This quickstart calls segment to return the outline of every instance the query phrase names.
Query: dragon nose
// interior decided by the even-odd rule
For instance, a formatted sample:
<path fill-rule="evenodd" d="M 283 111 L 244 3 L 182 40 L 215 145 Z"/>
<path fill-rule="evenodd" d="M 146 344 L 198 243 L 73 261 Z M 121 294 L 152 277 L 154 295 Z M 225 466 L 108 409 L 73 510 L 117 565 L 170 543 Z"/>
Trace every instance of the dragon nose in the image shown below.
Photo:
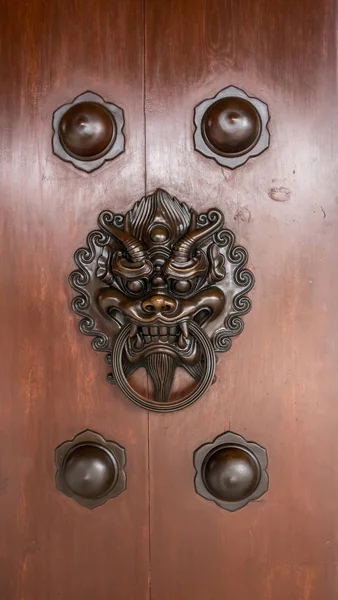
<path fill-rule="evenodd" d="M 173 311 L 176 305 L 175 300 L 163 295 L 155 295 L 147 299 L 142 302 L 142 307 L 145 312 L 150 313 L 167 313 Z"/>

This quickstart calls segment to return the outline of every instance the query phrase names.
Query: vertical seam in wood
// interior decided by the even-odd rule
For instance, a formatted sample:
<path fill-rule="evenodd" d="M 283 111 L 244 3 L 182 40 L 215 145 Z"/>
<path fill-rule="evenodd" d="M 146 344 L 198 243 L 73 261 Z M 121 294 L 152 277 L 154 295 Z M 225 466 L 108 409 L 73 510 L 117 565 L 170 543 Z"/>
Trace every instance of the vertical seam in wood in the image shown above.
<path fill-rule="evenodd" d="M 149 552 L 148 553 L 148 594 L 149 600 L 153 599 L 152 598 L 152 571 L 151 566 L 152 568 L 151 559 L 151 501 L 151 489 L 150 484 L 151 482 L 150 467 L 150 414 L 148 411 L 148 533 L 148 539 L 149 543 L 148 548 Z"/>
<path fill-rule="evenodd" d="M 144 174 L 145 194 L 146 196 L 148 187 L 147 182 L 147 138 L 146 115 L 146 92 L 147 94 L 146 86 L 147 82 L 146 77 L 146 0 L 142 0 L 143 2 L 143 55 L 143 102 L 144 124 Z"/>
<path fill-rule="evenodd" d="M 142 0 L 143 18 L 143 97 L 144 139 L 144 194 L 146 197 L 147 191 L 147 138 L 146 115 L 146 0 Z M 150 414 L 148 411 L 147 424 L 147 455 L 148 467 L 147 471 L 148 475 L 148 479 L 147 483 L 148 487 L 148 599 L 151 600 L 152 596 L 151 585 L 151 538 L 151 479 L 150 467 L 151 469 L 150 460 Z"/>

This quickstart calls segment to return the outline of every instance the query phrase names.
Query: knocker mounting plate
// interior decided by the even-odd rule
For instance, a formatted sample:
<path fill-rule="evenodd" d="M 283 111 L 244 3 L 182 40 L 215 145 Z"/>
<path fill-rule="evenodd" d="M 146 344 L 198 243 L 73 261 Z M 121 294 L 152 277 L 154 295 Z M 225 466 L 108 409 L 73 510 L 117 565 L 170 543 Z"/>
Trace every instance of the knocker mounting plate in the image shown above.
<path fill-rule="evenodd" d="M 248 257 L 245 248 L 235 245 L 235 237 L 232 231 L 223 228 L 223 215 L 217 208 L 199 214 L 163 190 L 159 189 L 138 202 L 124 215 L 117 215 L 106 209 L 98 218 L 99 229 L 88 234 L 87 247 L 75 251 L 75 262 L 79 268 L 70 275 L 71 286 L 81 295 L 74 298 L 72 305 L 74 311 L 83 318 L 80 323 L 80 332 L 94 337 L 92 348 L 107 353 L 106 359 L 112 368 L 107 380 L 117 384 L 130 399 L 142 407 L 157 411 L 172 411 L 188 406 L 204 394 L 214 380 L 217 352 L 229 351 L 233 336 L 240 334 L 243 328 L 242 316 L 250 310 L 251 304 L 245 294 L 252 288 L 254 281 L 252 273 L 245 267 Z M 145 368 L 154 388 L 148 397 L 139 393 L 128 380 L 138 368 Z M 184 369 L 195 385 L 176 400 L 171 392 L 177 369 Z"/>

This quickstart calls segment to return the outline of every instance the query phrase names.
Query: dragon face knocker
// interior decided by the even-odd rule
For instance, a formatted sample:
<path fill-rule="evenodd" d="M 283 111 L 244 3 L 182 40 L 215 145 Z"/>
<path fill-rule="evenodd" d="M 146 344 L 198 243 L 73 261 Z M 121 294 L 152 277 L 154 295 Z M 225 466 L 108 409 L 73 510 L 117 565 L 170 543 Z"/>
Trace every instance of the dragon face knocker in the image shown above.
<path fill-rule="evenodd" d="M 79 327 L 83 333 L 94 336 L 93 345 L 94 349 L 108 352 L 107 357 L 113 368 L 108 380 L 117 384 L 130 399 L 146 408 L 159 411 L 169 411 L 184 407 L 195 401 L 208 389 L 214 378 L 216 362 L 215 352 L 228 350 L 231 345 L 231 338 L 241 332 L 243 325 L 240 317 L 250 309 L 250 302 L 244 295 L 253 286 L 253 275 L 244 267 L 247 261 L 247 254 L 244 248 L 234 246 L 234 234 L 229 230 L 223 228 L 223 214 L 215 209 L 200 215 L 161 189 L 141 200 L 123 217 L 108 211 L 101 213 L 98 220 L 100 229 L 88 235 L 88 248 L 77 250 L 75 260 L 80 269 L 71 273 L 71 285 L 82 294 L 73 300 L 73 309 L 83 317 Z M 178 367 L 185 369 L 196 382 L 194 389 L 176 401 L 170 397 L 175 373 Z M 148 399 L 140 395 L 129 383 L 128 378 L 140 367 L 145 367 L 153 382 L 153 394 Z"/>

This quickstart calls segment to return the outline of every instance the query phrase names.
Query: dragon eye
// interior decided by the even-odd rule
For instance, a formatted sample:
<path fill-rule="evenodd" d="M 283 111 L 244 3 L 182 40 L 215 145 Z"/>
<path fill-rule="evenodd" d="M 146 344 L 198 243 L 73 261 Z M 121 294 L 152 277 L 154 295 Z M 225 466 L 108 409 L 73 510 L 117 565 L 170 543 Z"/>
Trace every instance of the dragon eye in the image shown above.
<path fill-rule="evenodd" d="M 144 287 L 142 281 L 138 280 L 133 280 L 135 281 L 131 281 L 127 282 L 126 286 L 128 290 L 134 293 L 138 293 L 142 291 Z"/>
<path fill-rule="evenodd" d="M 173 290 L 178 293 L 185 293 L 189 292 L 192 286 L 191 282 L 187 280 L 179 280 L 173 283 Z"/>

